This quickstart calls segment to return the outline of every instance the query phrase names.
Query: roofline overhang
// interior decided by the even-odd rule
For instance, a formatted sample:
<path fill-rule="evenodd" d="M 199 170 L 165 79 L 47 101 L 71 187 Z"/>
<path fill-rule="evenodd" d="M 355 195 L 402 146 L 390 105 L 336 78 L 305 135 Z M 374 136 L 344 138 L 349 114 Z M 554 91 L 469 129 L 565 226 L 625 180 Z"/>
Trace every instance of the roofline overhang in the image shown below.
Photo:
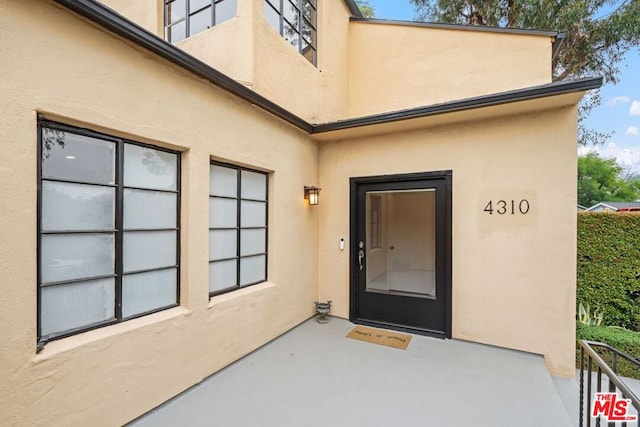
<path fill-rule="evenodd" d="M 217 70 L 153 34 L 104 5 L 93 0 L 53 0 L 57 3 L 137 45 L 189 71 L 221 88 L 307 132 L 312 132 L 312 126 L 308 122 Z"/>
<path fill-rule="evenodd" d="M 556 38 L 560 34 L 556 31 L 528 29 L 499 27 L 483 25 L 476 25 L 454 24 L 426 22 L 416 21 L 390 20 L 374 18 L 355 17 L 351 17 L 349 21 L 353 22 L 404 26 L 451 30 L 457 30 L 481 32 L 506 33 L 508 34 L 527 35 L 544 36 Z"/>
<path fill-rule="evenodd" d="M 558 82 L 499 93 L 486 95 L 425 106 L 321 124 L 312 124 L 289 111 L 173 45 L 158 37 L 109 8 L 93 0 L 53 0 L 58 4 L 82 16 L 92 22 L 144 49 L 148 50 L 224 90 L 310 134 L 317 134 L 328 132 L 450 113 L 485 107 L 596 89 L 602 85 L 602 78 L 588 78 L 564 82 Z"/>
<path fill-rule="evenodd" d="M 452 101 L 414 108 L 327 123 L 314 125 L 312 133 L 319 133 L 370 125 L 379 124 L 432 116 L 512 103 L 590 90 L 599 88 L 604 80 L 600 77 L 595 78 L 586 78 L 564 82 L 557 82 L 492 94 Z"/>
<path fill-rule="evenodd" d="M 350 11 L 355 17 L 362 18 L 363 16 L 360 9 L 359 8 L 356 3 L 355 0 L 345 0 L 345 2 L 348 7 Z"/>

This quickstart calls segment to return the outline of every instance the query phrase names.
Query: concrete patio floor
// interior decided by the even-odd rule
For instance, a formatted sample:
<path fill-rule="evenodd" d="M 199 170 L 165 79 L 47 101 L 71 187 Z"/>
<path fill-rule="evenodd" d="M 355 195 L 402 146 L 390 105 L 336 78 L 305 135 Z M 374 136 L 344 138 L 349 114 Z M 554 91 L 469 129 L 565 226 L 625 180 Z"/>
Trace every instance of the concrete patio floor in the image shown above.
<path fill-rule="evenodd" d="M 573 426 L 573 422 L 558 391 L 574 389 L 573 380 L 555 381 L 547 371 L 542 357 L 468 342 L 414 336 L 406 351 L 350 339 L 344 337 L 355 325 L 343 319 L 331 318 L 330 323 L 322 325 L 312 320 L 306 322 L 134 421 L 131 426 L 228 426 L 232 427 L 255 426 L 464 426 Z"/>

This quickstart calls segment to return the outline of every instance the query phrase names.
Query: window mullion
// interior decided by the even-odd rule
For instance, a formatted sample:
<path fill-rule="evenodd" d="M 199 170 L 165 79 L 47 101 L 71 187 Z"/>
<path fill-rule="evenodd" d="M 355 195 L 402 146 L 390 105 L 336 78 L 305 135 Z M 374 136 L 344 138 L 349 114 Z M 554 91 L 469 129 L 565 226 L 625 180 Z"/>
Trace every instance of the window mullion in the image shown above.
<path fill-rule="evenodd" d="M 303 0 L 298 0 L 298 26 L 297 30 L 299 34 L 298 39 L 298 51 L 299 53 L 303 53 L 303 32 L 302 30 L 304 25 L 303 24 L 303 13 L 302 8 L 303 4 Z"/>
<path fill-rule="evenodd" d="M 241 253 L 241 207 L 242 203 L 241 194 L 242 194 L 241 189 L 241 178 L 242 174 L 240 169 L 236 169 L 237 175 L 237 221 L 237 235 L 236 254 L 237 258 L 236 263 L 236 286 L 239 287 L 241 286 L 241 281 L 240 277 L 241 271 L 240 264 L 241 266 L 241 261 L 240 257 Z"/>
<path fill-rule="evenodd" d="M 124 210 L 123 203 L 124 185 L 123 181 L 124 171 L 124 143 L 121 139 L 117 144 L 116 163 L 116 186 L 115 217 L 115 271 L 116 275 L 115 282 L 116 289 L 115 290 L 115 309 L 116 311 L 115 316 L 117 320 L 122 320 L 122 291 L 123 269 L 123 217 Z"/>
<path fill-rule="evenodd" d="M 284 13 L 284 0 L 280 0 L 279 20 L 280 26 L 280 35 L 284 36 L 284 17 L 283 19 Z"/>
<path fill-rule="evenodd" d="M 191 37 L 190 36 L 190 18 L 191 18 L 189 13 L 190 11 L 190 0 L 185 0 L 185 38 Z"/>

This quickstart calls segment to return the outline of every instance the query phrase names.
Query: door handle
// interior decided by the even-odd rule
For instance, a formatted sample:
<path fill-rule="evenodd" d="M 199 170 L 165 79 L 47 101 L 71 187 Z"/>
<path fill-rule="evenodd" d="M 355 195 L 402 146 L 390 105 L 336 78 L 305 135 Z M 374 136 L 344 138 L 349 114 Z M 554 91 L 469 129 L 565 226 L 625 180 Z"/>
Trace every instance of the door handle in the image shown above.
<path fill-rule="evenodd" d="M 359 269 L 362 270 L 363 270 L 363 266 L 364 252 L 363 250 L 360 250 L 358 254 Z"/>

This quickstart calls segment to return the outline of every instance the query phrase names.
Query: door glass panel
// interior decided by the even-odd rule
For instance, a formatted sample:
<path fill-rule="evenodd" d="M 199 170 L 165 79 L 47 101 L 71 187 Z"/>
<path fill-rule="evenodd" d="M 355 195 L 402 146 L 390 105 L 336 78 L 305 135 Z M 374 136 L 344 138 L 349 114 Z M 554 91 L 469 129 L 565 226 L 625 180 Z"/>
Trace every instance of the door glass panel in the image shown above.
<path fill-rule="evenodd" d="M 436 231 L 435 227 L 436 195 L 434 188 L 423 190 L 367 192 L 366 200 L 366 271 L 367 291 L 378 292 L 398 293 L 432 298 L 436 298 L 435 273 L 435 243 Z"/>

